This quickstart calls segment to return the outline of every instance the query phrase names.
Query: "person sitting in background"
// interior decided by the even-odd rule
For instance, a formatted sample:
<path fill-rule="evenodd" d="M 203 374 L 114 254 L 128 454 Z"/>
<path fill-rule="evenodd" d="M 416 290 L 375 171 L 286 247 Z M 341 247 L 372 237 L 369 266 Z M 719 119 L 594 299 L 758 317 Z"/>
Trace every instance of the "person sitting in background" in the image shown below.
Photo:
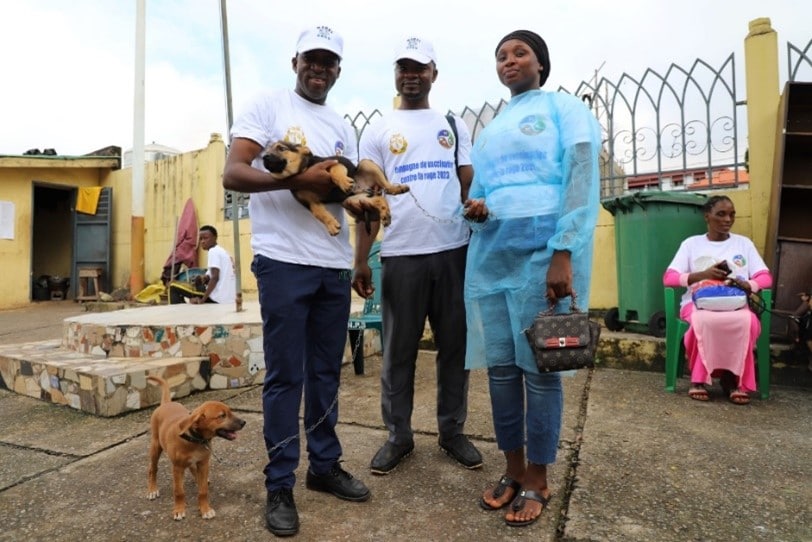
<path fill-rule="evenodd" d="M 170 284 L 169 292 L 171 304 L 183 303 L 188 298 L 190 303 L 194 304 L 211 303 L 228 303 L 234 301 L 236 297 L 236 285 L 233 261 L 227 251 L 217 244 L 217 231 L 212 225 L 205 225 L 200 228 L 199 235 L 199 246 L 208 252 L 208 267 L 205 275 L 195 277 L 193 287 L 175 282 Z"/>
<path fill-rule="evenodd" d="M 712 377 L 718 377 L 724 392 L 734 404 L 744 405 L 750 403 L 749 392 L 756 391 L 753 348 L 761 330 L 760 321 L 746 304 L 738 310 L 697 310 L 692 298 L 692 291 L 703 281 L 721 281 L 744 290 L 746 296 L 772 286 L 772 276 L 751 240 L 730 231 L 735 221 L 735 207 L 727 195 L 711 196 L 702 208 L 708 229 L 707 234 L 692 236 L 683 241 L 663 277 L 663 285 L 671 287 L 688 287 L 681 301 L 680 318 L 689 322 L 690 326 L 684 337 L 685 348 L 691 374 L 691 386 L 688 393 L 693 400 L 709 401 L 707 386 L 712 384 Z"/>

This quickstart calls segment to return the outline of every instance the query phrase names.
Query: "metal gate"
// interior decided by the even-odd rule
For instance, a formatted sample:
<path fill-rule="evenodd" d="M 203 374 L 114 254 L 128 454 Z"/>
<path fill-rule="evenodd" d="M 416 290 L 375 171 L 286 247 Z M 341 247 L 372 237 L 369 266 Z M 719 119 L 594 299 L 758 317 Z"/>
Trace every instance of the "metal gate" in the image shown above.
<path fill-rule="evenodd" d="M 72 275 L 72 293 L 74 298 L 78 296 L 79 274 L 79 268 L 98 268 L 103 270 L 99 283 L 100 290 L 109 292 L 112 283 L 110 275 L 111 267 L 112 188 L 106 187 L 101 190 L 96 212 L 94 215 L 76 212 L 74 203 L 74 218 Z"/>

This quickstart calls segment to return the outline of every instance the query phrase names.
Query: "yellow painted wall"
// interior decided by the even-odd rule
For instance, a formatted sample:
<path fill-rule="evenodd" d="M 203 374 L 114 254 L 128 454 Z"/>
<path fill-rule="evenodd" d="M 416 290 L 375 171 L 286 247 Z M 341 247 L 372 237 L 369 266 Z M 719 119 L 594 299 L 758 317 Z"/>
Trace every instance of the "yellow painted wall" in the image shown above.
<path fill-rule="evenodd" d="M 14 239 L 0 239 L 0 268 L 4 277 L 0 284 L 0 308 L 11 308 L 23 306 L 29 303 L 31 291 L 32 253 L 33 183 L 55 186 L 78 187 L 99 186 L 99 168 L 0 167 L 0 201 L 11 201 L 14 205 Z M 70 275 L 70 246 L 57 245 L 65 249 L 53 256 L 59 269 L 50 270 L 50 274 Z M 56 231 L 53 235 L 60 235 L 65 232 Z M 31 165 L 31 160 L 20 159 Z"/>
<path fill-rule="evenodd" d="M 163 266 L 173 250 L 177 223 L 187 200 L 191 197 L 196 210 L 198 225 L 211 224 L 219 231 L 218 243 L 234 257 L 233 223 L 224 219 L 224 191 L 221 180 L 225 159 L 226 147 L 220 135 L 214 133 L 205 148 L 165 159 L 147 163 L 145 175 L 144 226 L 144 278 L 147 283 L 159 283 Z M 117 286 L 125 287 L 129 284 L 130 264 L 132 197 L 132 170 L 130 168 L 112 173 L 106 182 L 114 187 L 113 272 Z M 244 219 L 240 223 L 242 289 L 248 299 L 256 295 L 256 282 L 250 271 L 250 222 Z M 199 250 L 198 259 L 201 266 L 206 266 L 206 251 Z"/>

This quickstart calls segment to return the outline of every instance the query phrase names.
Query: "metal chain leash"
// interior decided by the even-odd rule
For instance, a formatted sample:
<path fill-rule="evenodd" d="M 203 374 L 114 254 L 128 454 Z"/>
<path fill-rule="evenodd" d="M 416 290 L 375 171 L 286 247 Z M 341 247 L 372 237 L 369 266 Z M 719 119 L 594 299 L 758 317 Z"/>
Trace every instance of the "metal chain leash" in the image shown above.
<path fill-rule="evenodd" d="M 304 430 L 304 435 L 306 436 L 316 429 L 321 424 L 326 420 L 337 404 L 339 398 L 340 388 L 336 393 L 336 394 L 331 403 L 322 416 L 312 425 Z M 284 439 L 271 448 L 267 453 L 269 459 L 272 459 L 272 454 L 278 450 L 280 450 L 285 447 L 293 441 L 299 438 L 298 432 Z M 362 343 L 364 334 L 364 330 L 362 328 L 358 334 L 354 345 L 351 345 L 351 359 L 355 359 L 355 354 Z"/>
<path fill-rule="evenodd" d="M 340 390 L 338 390 L 331 403 L 322 416 L 312 425 L 305 429 L 304 435 L 306 436 L 313 431 L 322 423 L 323 423 L 336 406 L 339 398 Z M 269 460 L 272 459 L 272 454 L 277 451 L 287 446 L 291 442 L 299 437 L 298 432 L 284 439 L 270 449 L 267 453 Z M 351 359 L 354 359 L 355 355 L 363 340 L 363 328 L 357 337 L 354 345 L 351 345 Z M 209 442 L 206 446 L 217 462 L 221 464 L 225 463 L 214 451 Z M 245 464 L 243 461 L 238 463 L 228 463 L 233 466 L 241 466 Z"/>
<path fill-rule="evenodd" d="M 433 215 L 422 206 L 412 191 L 408 192 L 413 200 L 415 205 L 421 212 L 425 216 L 435 222 L 442 224 L 446 224 L 467 223 L 467 224 L 473 232 L 481 231 L 487 228 L 488 224 L 491 220 L 496 220 L 496 218 L 491 212 L 483 222 L 477 222 L 467 219 L 463 216 L 464 211 L 460 211 L 459 215 L 451 218 L 441 218 Z"/>

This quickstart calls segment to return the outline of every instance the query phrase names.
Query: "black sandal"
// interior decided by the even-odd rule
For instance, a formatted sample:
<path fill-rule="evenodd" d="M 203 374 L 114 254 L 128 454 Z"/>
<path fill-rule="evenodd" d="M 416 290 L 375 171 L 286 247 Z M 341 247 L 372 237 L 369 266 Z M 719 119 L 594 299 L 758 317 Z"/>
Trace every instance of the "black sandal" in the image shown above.
<path fill-rule="evenodd" d="M 505 522 L 508 526 L 517 527 L 522 527 L 530 525 L 536 522 L 541 515 L 548 506 L 549 501 L 552 496 L 546 498 L 535 491 L 522 489 L 511 504 L 511 509 L 514 513 L 523 509 L 528 499 L 536 501 L 542 504 L 542 508 L 538 515 L 528 520 L 520 521 L 511 521 L 505 518 Z"/>
<path fill-rule="evenodd" d="M 514 497 L 518 493 L 521 487 L 520 483 L 505 474 L 501 478 L 492 492 L 492 497 L 496 499 L 500 498 L 505 493 L 507 489 L 513 489 L 514 493 Z M 510 504 L 510 501 L 504 502 L 501 506 L 495 507 L 491 506 L 485 501 L 484 496 L 480 498 L 479 503 L 480 507 L 488 511 L 498 510 Z"/>

